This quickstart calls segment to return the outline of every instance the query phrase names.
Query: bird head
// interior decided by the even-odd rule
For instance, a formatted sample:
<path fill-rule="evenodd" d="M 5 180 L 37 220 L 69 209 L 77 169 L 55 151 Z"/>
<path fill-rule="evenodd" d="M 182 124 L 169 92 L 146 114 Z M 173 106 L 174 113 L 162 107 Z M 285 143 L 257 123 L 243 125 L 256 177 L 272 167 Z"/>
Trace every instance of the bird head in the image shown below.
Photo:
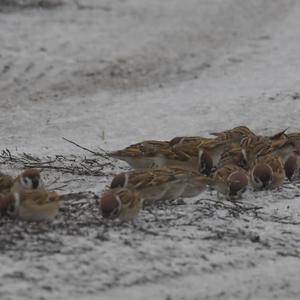
<path fill-rule="evenodd" d="M 37 169 L 27 169 L 20 175 L 20 179 L 19 179 L 22 186 L 27 189 L 35 189 L 39 188 L 43 186 L 43 182 L 41 178 L 40 173 Z"/>
<path fill-rule="evenodd" d="M 104 193 L 99 200 L 100 211 L 103 217 L 105 218 L 112 219 L 117 218 L 121 209 L 121 201 L 118 196 L 114 195 L 114 193 L 110 191 L 108 191 Z"/>
<path fill-rule="evenodd" d="M 229 175 L 227 181 L 228 179 L 228 183 L 229 197 L 232 198 L 238 198 L 246 191 L 248 184 L 248 178 L 246 174 L 244 172 L 240 171 L 236 171 Z"/>
<path fill-rule="evenodd" d="M 260 164 L 255 165 L 252 171 L 252 174 L 251 174 L 253 182 L 255 186 L 256 187 L 260 189 L 265 189 L 269 187 L 272 181 L 273 176 L 273 172 L 270 166 L 266 164 L 262 163 L 258 163 Z"/>

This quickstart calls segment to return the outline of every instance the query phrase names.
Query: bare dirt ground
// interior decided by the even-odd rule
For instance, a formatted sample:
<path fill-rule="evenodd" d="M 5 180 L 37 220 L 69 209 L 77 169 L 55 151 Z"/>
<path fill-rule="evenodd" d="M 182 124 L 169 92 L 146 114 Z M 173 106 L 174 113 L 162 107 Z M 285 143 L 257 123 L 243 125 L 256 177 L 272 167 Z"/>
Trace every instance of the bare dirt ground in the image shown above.
<path fill-rule="evenodd" d="M 50 224 L 33 224 L 2 218 L 0 222 L 0 299 L 6 299 L 282 299 L 300 299 L 300 182 L 287 183 L 278 191 L 246 194 L 240 208 L 226 202 L 218 202 L 214 192 L 207 192 L 197 197 L 145 208 L 140 215 L 140 227 L 103 225 L 94 201 L 115 173 L 128 168 L 125 164 L 92 154 L 64 141 L 62 137 L 71 139 L 95 151 L 118 149 L 132 143 L 147 139 L 166 139 L 181 135 L 205 135 L 209 132 L 244 124 L 261 133 L 273 133 L 284 128 L 299 131 L 300 97 L 300 2 L 295 0 L 225 0 L 165 0 L 124 0 L 108 1 L 86 0 L 0 0 L 0 130 L 2 154 L 0 160 L 1 171 L 16 174 L 28 166 L 44 167 L 43 175 L 50 188 L 60 191 L 64 200 L 59 216 Z"/>

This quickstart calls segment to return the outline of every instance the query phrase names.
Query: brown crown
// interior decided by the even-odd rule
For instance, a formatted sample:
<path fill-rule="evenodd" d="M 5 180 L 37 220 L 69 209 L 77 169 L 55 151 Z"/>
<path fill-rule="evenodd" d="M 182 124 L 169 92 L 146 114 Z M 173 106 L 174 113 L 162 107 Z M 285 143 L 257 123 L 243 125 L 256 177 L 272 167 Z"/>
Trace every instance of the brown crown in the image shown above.
<path fill-rule="evenodd" d="M 240 171 L 236 171 L 229 176 L 228 179 L 230 194 L 235 195 L 239 192 L 244 189 L 246 190 L 246 188 L 248 184 L 248 179 L 245 173 L 244 173 Z"/>
<path fill-rule="evenodd" d="M 22 173 L 23 178 L 24 177 L 28 177 L 31 178 L 36 177 L 40 177 L 40 174 L 39 170 L 35 169 L 28 169 L 26 170 Z"/>
<path fill-rule="evenodd" d="M 272 170 L 268 165 L 264 164 L 259 164 L 255 166 L 253 170 L 253 177 L 256 178 L 260 179 L 264 187 L 268 185 L 272 179 Z"/>
<path fill-rule="evenodd" d="M 119 205 L 119 203 L 115 197 L 115 195 L 110 191 L 106 192 L 101 196 L 101 197 L 99 201 L 101 213 L 104 218 L 108 218 L 111 217 L 111 214 L 118 209 Z"/>
<path fill-rule="evenodd" d="M 123 187 L 124 187 L 126 179 L 125 176 L 125 174 L 123 173 L 116 175 L 113 179 L 111 183 L 110 188 Z"/>

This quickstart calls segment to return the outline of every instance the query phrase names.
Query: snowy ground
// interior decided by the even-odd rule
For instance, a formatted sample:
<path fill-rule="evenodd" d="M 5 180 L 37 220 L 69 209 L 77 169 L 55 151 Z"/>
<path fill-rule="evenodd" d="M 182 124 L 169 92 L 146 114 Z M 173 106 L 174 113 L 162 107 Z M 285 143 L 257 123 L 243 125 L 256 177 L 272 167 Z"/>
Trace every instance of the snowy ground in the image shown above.
<path fill-rule="evenodd" d="M 10 160 L 4 155 L 0 158 L 1 170 L 17 174 L 25 163 L 32 166 L 41 162 L 22 156 L 23 151 L 44 161 L 55 160 L 50 167 L 65 167 L 64 172 L 48 169 L 42 173 L 49 185 L 66 195 L 59 217 L 50 225 L 36 225 L 4 219 L 0 219 L 0 299 L 180 299 L 300 299 L 300 182 L 286 183 L 280 191 L 246 194 L 243 205 L 250 210 L 238 210 L 228 203 L 215 203 L 216 194 L 208 192 L 194 199 L 148 207 L 140 215 L 141 228 L 103 226 L 95 202 L 95 197 L 103 190 L 113 174 L 127 168 L 125 163 L 107 160 L 80 149 L 62 139 L 68 138 L 95 151 L 118 149 L 145 139 L 167 139 L 180 135 L 206 135 L 210 132 L 243 124 L 260 133 L 273 133 L 284 128 L 300 131 L 300 3 L 296 0 L 188 0 L 118 0 L 114 1 L 86 0 L 70 1 L 0 0 L 0 123 L 1 149 L 9 149 L 12 155 L 23 160 Z M 39 2 L 58 5 L 36 6 Z M 68 172 L 76 168 L 77 176 Z"/>

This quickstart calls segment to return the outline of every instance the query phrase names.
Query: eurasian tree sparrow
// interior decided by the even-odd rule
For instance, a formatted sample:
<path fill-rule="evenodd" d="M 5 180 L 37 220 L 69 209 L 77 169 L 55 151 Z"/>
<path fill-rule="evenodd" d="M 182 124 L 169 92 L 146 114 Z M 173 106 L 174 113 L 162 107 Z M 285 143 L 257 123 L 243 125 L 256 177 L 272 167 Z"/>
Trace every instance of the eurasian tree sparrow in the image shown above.
<path fill-rule="evenodd" d="M 7 213 L 12 216 L 18 218 L 22 220 L 31 221 L 49 221 L 53 219 L 57 215 L 60 204 L 59 197 L 56 192 L 48 192 L 43 189 L 26 189 L 19 192 L 12 193 L 9 195 L 13 195 L 14 200 L 8 208 Z"/>
<path fill-rule="evenodd" d="M 121 222 L 134 221 L 142 207 L 143 203 L 141 196 L 138 192 L 127 188 L 115 188 L 104 192 L 98 201 L 100 212 L 103 218 L 112 220 L 117 219 Z"/>
<path fill-rule="evenodd" d="M 214 181 L 213 186 L 217 191 L 219 193 L 223 194 L 229 200 L 235 200 L 240 198 L 243 193 L 247 190 L 248 184 L 248 177 L 246 171 L 239 167 L 232 164 L 228 164 L 216 170 L 213 176 Z"/>

